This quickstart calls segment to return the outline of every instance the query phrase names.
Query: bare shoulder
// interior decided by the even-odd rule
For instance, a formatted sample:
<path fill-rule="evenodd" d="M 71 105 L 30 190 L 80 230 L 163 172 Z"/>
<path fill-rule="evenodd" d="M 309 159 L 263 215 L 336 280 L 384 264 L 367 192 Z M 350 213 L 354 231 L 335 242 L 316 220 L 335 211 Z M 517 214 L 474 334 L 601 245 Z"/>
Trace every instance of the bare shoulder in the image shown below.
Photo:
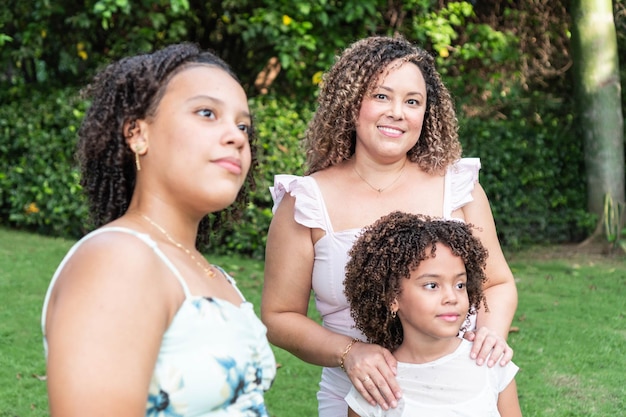
<path fill-rule="evenodd" d="M 104 390 L 122 401 L 145 402 L 145 396 L 158 354 L 162 339 L 182 299 L 175 289 L 176 280 L 169 277 L 167 269 L 150 246 L 136 236 L 122 232 L 109 231 L 89 238 L 80 245 L 61 271 L 50 297 L 45 320 L 45 332 L 48 348 L 48 377 L 49 395 L 58 409 L 65 400 L 75 409 L 81 398 L 91 398 Z M 68 398 L 67 391 L 77 394 Z"/>
<path fill-rule="evenodd" d="M 132 234 L 118 231 L 108 231 L 85 240 L 77 249 L 61 270 L 52 295 L 51 307 L 59 296 L 69 300 L 77 297 L 87 303 L 126 304 L 137 305 L 139 300 L 150 298 L 163 299 L 168 289 L 164 288 L 166 268 L 165 264 L 157 257 L 153 249 L 144 241 Z"/>
<path fill-rule="evenodd" d="M 349 168 L 345 163 L 341 163 L 324 169 L 325 170 L 318 171 L 311 175 L 315 180 L 325 196 L 333 193 L 337 193 L 345 196 L 345 189 L 350 189 L 354 185 L 350 182 L 349 175 Z"/>

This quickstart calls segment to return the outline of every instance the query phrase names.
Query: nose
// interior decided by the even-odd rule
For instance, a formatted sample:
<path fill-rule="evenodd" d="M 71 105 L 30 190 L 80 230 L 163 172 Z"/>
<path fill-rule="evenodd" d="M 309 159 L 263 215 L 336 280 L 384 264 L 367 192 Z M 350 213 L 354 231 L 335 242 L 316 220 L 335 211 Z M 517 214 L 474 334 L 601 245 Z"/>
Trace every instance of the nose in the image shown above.
<path fill-rule="evenodd" d="M 248 132 L 242 130 L 242 125 L 238 123 L 229 123 L 223 135 L 223 140 L 225 144 L 236 146 L 238 148 L 240 148 L 247 144 L 249 139 L 249 132 L 250 128 L 251 127 L 247 126 Z"/>
<path fill-rule="evenodd" d="M 396 120 L 401 120 L 403 117 L 403 105 L 404 103 L 400 100 L 393 100 L 389 102 L 389 106 L 387 112 L 388 117 L 389 117 Z"/>
<path fill-rule="evenodd" d="M 453 286 L 446 286 L 443 290 L 442 299 L 442 303 L 445 304 L 456 304 L 458 301 L 459 293 L 458 295 L 458 290 Z"/>

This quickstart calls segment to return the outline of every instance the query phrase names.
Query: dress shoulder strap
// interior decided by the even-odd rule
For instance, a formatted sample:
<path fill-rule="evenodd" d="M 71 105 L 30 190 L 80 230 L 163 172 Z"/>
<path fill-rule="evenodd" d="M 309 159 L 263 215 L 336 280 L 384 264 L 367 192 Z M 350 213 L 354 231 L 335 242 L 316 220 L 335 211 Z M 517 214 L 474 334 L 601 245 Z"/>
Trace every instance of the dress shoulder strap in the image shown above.
<path fill-rule="evenodd" d="M 136 237 L 150 247 L 158 257 L 159 257 L 178 280 L 182 288 L 186 298 L 190 298 L 190 291 L 182 275 L 174 265 L 161 250 L 153 239 L 147 234 L 141 233 L 129 228 L 121 227 L 103 227 L 88 234 L 78 241 L 68 252 L 58 267 L 54 274 L 49 287 L 44 304 L 44 310 L 47 305 L 48 299 L 52 289 L 61 272 L 65 265 L 81 245 L 88 240 L 94 237 L 104 233 L 116 232 L 129 234 Z"/>
<path fill-rule="evenodd" d="M 47 309 L 53 288 L 62 270 L 69 260 L 81 245 L 88 240 L 103 233 L 117 232 L 129 234 L 136 237 L 148 245 L 170 270 L 178 280 L 183 290 L 186 299 L 190 299 L 191 295 L 189 289 L 185 281 L 179 271 L 161 250 L 155 241 L 151 239 L 148 234 L 141 233 L 129 228 L 121 227 L 103 227 L 92 232 L 86 235 L 72 246 L 57 268 L 52 278 L 45 296 L 42 310 L 41 321 L 41 327 L 44 338 L 44 349 L 47 353 L 47 342 L 45 329 L 45 325 L 47 313 Z"/>

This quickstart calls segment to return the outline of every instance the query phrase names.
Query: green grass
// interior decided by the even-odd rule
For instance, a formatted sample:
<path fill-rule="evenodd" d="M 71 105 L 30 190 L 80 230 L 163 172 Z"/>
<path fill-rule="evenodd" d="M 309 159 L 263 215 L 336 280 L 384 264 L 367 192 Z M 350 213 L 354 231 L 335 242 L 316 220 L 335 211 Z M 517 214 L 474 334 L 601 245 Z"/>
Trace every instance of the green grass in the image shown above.
<path fill-rule="evenodd" d="M 519 302 L 514 324 L 520 328 L 519 333 L 512 333 L 509 340 L 515 351 L 514 361 L 522 368 L 517 378 L 520 401 L 525 416 L 618 416 L 626 413 L 626 286 L 626 260 L 594 258 L 590 259 L 564 259 L 534 262 L 528 258 L 512 261 L 511 265 L 518 280 Z"/>
<path fill-rule="evenodd" d="M 513 324 L 520 330 L 510 334 L 509 342 L 515 350 L 514 360 L 521 368 L 517 378 L 520 401 L 525 416 L 554 417 L 584 416 L 599 417 L 624 415 L 626 405 L 626 260 L 564 256 L 547 258 L 543 251 L 510 255 L 510 264 L 518 281 L 519 305 Z M 66 240 L 49 238 L 0 228 L 0 417 L 42 417 L 48 415 L 45 382 L 41 380 L 45 370 L 39 321 L 42 302 L 51 275 L 72 242 Z M 272 417 L 316 416 L 316 398 L 320 369 L 304 363 L 281 349 L 274 349 L 279 367 L 276 380 L 266 399 Z M 210 260 L 222 266 L 234 276 L 243 292 L 259 309 L 263 263 L 236 257 L 217 257 Z"/>

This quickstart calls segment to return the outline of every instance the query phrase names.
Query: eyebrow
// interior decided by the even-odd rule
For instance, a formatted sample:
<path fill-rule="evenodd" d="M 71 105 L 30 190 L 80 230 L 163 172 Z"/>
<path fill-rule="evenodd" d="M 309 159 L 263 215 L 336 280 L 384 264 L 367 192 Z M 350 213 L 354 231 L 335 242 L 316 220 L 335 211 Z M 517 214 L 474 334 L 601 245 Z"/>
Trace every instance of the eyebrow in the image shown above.
<path fill-rule="evenodd" d="M 429 273 L 425 273 L 415 278 L 416 280 L 427 279 L 438 278 L 438 279 L 443 277 L 439 274 Z M 464 277 L 463 276 L 467 277 L 467 271 L 463 272 L 459 272 L 458 274 L 454 275 L 454 278 Z"/>
<path fill-rule="evenodd" d="M 201 94 L 190 97 L 187 101 L 190 102 L 202 100 L 207 100 L 212 102 L 219 106 L 223 106 L 225 105 L 224 101 L 218 98 L 204 94 Z M 248 111 L 241 111 L 240 114 L 241 117 L 246 117 L 250 119 L 252 119 L 252 114 Z"/>
<path fill-rule="evenodd" d="M 390 92 L 394 92 L 395 91 L 391 88 L 383 85 L 379 85 L 376 87 Z M 412 91 L 407 94 L 408 95 L 416 95 L 423 96 L 425 95 L 421 92 L 417 91 Z"/>

